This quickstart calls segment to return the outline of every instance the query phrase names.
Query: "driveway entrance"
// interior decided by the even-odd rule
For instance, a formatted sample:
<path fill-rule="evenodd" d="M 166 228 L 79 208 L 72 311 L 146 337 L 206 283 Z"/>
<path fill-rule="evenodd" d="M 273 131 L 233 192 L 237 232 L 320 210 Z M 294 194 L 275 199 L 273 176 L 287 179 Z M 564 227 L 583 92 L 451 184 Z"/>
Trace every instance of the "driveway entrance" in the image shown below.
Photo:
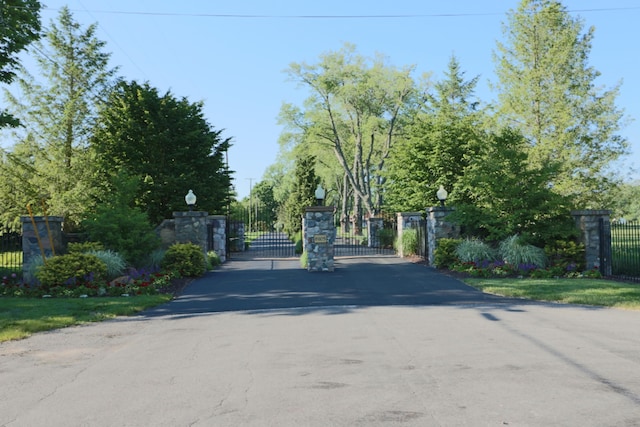
<path fill-rule="evenodd" d="M 334 273 L 307 273 L 288 260 L 233 261 L 193 283 L 179 299 L 138 316 L 39 334 L 25 340 L 0 344 L 0 425 L 5 426 L 256 426 L 522 426 L 640 426 L 640 312 L 508 300 L 482 294 L 432 270 L 394 257 L 341 259 Z"/>

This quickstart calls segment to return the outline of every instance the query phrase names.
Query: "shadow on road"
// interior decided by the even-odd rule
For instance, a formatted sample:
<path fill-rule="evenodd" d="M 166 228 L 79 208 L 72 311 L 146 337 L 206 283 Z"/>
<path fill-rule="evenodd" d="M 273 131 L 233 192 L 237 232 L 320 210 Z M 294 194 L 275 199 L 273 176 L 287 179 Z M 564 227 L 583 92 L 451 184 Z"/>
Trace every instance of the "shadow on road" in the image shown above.
<path fill-rule="evenodd" d="M 442 274 L 431 268 L 394 257 L 369 257 L 337 258 L 335 272 L 308 272 L 301 268 L 297 259 L 235 260 L 193 282 L 180 297 L 168 303 L 145 312 L 144 316 L 174 316 L 233 311 L 281 310 L 282 314 L 297 315 L 314 312 L 330 314 L 341 314 L 360 307 L 402 305 L 501 304 L 520 304 L 524 302 L 485 294 L 456 279 Z"/>

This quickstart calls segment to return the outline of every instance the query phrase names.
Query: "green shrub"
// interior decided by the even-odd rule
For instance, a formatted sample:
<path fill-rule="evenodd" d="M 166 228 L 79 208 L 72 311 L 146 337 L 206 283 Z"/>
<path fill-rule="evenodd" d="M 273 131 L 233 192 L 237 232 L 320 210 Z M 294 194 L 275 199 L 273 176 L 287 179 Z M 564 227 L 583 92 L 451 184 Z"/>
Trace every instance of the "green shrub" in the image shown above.
<path fill-rule="evenodd" d="M 103 244 L 99 242 L 87 241 L 89 242 L 83 242 L 69 243 L 67 247 L 67 253 L 85 253 L 93 251 L 100 251 L 105 249 Z"/>
<path fill-rule="evenodd" d="M 220 265 L 221 265 L 221 260 L 218 254 L 214 251 L 208 251 L 207 253 L 207 257 L 208 269 L 211 270 Z"/>
<path fill-rule="evenodd" d="M 392 248 L 394 245 L 395 233 L 393 229 L 382 228 L 384 229 L 378 229 L 376 233 L 382 248 Z"/>
<path fill-rule="evenodd" d="M 456 257 L 462 262 L 472 262 L 476 263 L 482 261 L 493 261 L 496 257 L 495 251 L 487 243 L 475 238 L 468 238 L 463 240 L 456 246 L 455 253 Z"/>
<path fill-rule="evenodd" d="M 47 259 L 46 263 L 37 269 L 36 276 L 40 283 L 43 290 L 49 290 L 55 286 L 68 286 L 70 287 L 81 286 L 86 283 L 93 283 L 105 280 L 107 267 L 104 262 L 94 255 L 79 253 L 73 253 L 65 255 L 57 256 Z"/>
<path fill-rule="evenodd" d="M 160 248 L 152 251 L 145 257 L 142 265 L 150 269 L 154 270 L 158 270 L 161 268 L 161 264 L 166 252 L 166 250 Z"/>
<path fill-rule="evenodd" d="M 181 275 L 187 277 L 195 277 L 203 275 L 205 271 L 205 264 L 204 255 L 200 246 L 190 243 L 177 243 L 168 248 L 162 261 L 161 265 L 164 270 L 177 272 Z"/>
<path fill-rule="evenodd" d="M 418 252 L 418 234 L 416 229 L 406 229 L 402 231 L 402 238 L 400 243 L 402 246 L 402 254 L 405 256 L 412 255 L 416 255 Z"/>
<path fill-rule="evenodd" d="M 92 250 L 85 253 L 94 255 L 104 262 L 106 266 L 106 279 L 109 280 L 115 279 L 123 274 L 126 268 L 126 262 L 122 256 L 116 252 L 109 250 Z"/>
<path fill-rule="evenodd" d="M 455 251 L 457 246 L 461 243 L 461 239 L 449 239 L 445 238 L 438 241 L 437 247 L 434 254 L 434 265 L 438 268 L 450 268 L 456 264 L 460 262 L 456 255 Z"/>
<path fill-rule="evenodd" d="M 585 267 L 585 249 L 584 244 L 573 241 L 558 240 L 546 245 L 544 249 L 549 262 L 553 266 L 560 267 L 566 271 L 582 271 Z"/>
<path fill-rule="evenodd" d="M 42 255 L 35 255 L 29 258 L 28 262 L 24 264 L 23 269 L 23 277 L 24 283 L 31 285 L 35 285 L 37 280 L 36 272 L 40 267 L 44 265 L 44 260 Z"/>
<path fill-rule="evenodd" d="M 502 241 L 499 245 L 499 253 L 503 260 L 508 263 L 515 266 L 526 265 L 532 265 L 543 269 L 547 263 L 546 255 L 543 249 L 523 242 L 518 235 L 514 235 Z"/>
<path fill-rule="evenodd" d="M 301 254 L 300 259 L 300 263 L 301 267 L 305 269 L 308 268 L 308 253 L 305 251 Z"/>
<path fill-rule="evenodd" d="M 137 188 L 140 181 L 137 177 L 129 176 L 121 170 L 117 176 L 112 177 L 113 190 L 110 194 L 109 199 L 97 206 L 95 214 L 83 221 L 83 225 L 91 241 L 102 243 L 105 249 L 109 249 L 121 254 L 127 262 L 135 266 L 139 266 L 149 254 L 160 246 L 160 240 L 154 231 L 145 212 L 137 207 L 131 205 L 131 200 L 136 200 Z"/>
<path fill-rule="evenodd" d="M 303 252 L 303 242 L 301 233 L 297 233 L 299 234 L 296 234 L 294 242 L 295 242 L 295 254 L 298 255 L 302 254 Z"/>

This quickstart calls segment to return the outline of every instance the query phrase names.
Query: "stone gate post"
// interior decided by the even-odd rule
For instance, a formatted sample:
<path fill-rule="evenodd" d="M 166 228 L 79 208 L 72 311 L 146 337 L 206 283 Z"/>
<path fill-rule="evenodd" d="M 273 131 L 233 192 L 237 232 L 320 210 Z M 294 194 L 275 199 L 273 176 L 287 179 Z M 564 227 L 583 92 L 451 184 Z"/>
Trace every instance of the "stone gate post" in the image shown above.
<path fill-rule="evenodd" d="M 175 239 L 176 243 L 192 243 L 201 247 L 204 255 L 205 263 L 207 259 L 207 231 L 208 213 L 203 211 L 188 211 L 184 212 L 173 212 L 173 216 L 175 221 Z"/>
<path fill-rule="evenodd" d="M 445 238 L 458 238 L 460 235 L 460 229 L 458 225 L 446 220 L 447 215 L 453 211 L 453 208 L 450 208 L 441 206 L 439 207 L 431 207 L 426 209 L 427 217 L 427 235 L 428 257 L 428 264 L 433 267 L 435 266 L 434 261 L 434 256 L 438 240 Z"/>
<path fill-rule="evenodd" d="M 585 245 L 585 260 L 587 269 L 597 268 L 603 276 L 608 276 L 612 274 L 611 254 L 611 232 L 610 217 L 611 211 L 607 210 L 580 210 L 571 212 L 577 226 L 581 233 L 580 240 Z"/>
<path fill-rule="evenodd" d="M 208 218 L 208 225 L 211 229 L 211 233 L 207 229 L 207 237 L 212 240 L 207 242 L 207 247 L 215 251 L 223 264 L 226 260 L 227 249 L 226 246 L 226 235 L 227 229 L 226 225 L 227 217 L 224 215 L 210 215 Z"/>
<path fill-rule="evenodd" d="M 330 206 L 313 206 L 305 209 L 303 221 L 303 234 L 304 246 L 307 256 L 307 271 L 334 271 L 334 246 L 336 234 L 334 220 L 334 207 Z"/>
<path fill-rule="evenodd" d="M 367 234 L 368 238 L 367 245 L 370 248 L 378 248 L 382 247 L 382 246 L 378 232 L 384 228 L 384 222 L 383 218 L 372 217 L 367 219 Z"/>
<path fill-rule="evenodd" d="M 55 254 L 60 255 L 64 251 L 63 234 L 63 217 L 59 216 L 33 216 L 33 222 L 30 216 L 21 216 L 22 228 L 23 268 L 28 265 L 30 259 L 44 252 L 44 257 L 49 257 Z"/>

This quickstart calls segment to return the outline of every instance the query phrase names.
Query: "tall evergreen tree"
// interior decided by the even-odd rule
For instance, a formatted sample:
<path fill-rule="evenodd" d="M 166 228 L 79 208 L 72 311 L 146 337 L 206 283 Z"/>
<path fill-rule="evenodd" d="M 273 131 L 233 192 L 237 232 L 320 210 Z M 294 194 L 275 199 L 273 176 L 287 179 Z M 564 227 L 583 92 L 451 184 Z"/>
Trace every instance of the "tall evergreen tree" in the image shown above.
<path fill-rule="evenodd" d="M 295 179 L 293 189 L 289 196 L 284 206 L 285 216 L 284 229 L 291 238 L 302 229 L 302 218 L 305 208 L 316 204 L 315 191 L 319 182 L 315 172 L 315 167 L 316 159 L 312 156 L 302 156 L 296 160 L 295 169 Z"/>
<path fill-rule="evenodd" d="M 222 131 L 213 129 L 203 116 L 201 102 L 192 103 L 185 98 L 179 99 L 169 92 L 162 95 L 147 83 L 141 85 L 135 82 L 120 82 L 116 89 L 112 91 L 104 108 L 100 111 L 96 128 L 92 140 L 92 144 L 98 156 L 97 162 L 100 168 L 100 176 L 108 178 L 120 170 L 125 170 L 131 175 L 138 176 L 141 182 L 135 199 L 131 201 L 144 209 L 153 224 L 158 224 L 164 219 L 171 218 L 172 212 L 185 209 L 184 196 L 190 188 L 197 196 L 198 209 L 211 212 L 225 212 L 230 194 L 230 173 L 227 169 L 224 156 L 230 145 L 230 138 L 221 137 Z"/>
<path fill-rule="evenodd" d="M 557 174 L 551 178 L 554 190 L 560 194 L 571 196 L 580 207 L 597 207 L 603 202 L 604 190 L 609 186 L 607 167 L 626 152 L 627 141 L 617 133 L 623 122 L 623 113 L 614 105 L 620 85 L 604 91 L 595 83 L 600 73 L 588 63 L 595 31 L 593 26 L 585 31 L 583 21 L 570 15 L 559 0 L 521 0 L 517 9 L 510 12 L 504 30 L 505 41 L 498 43 L 494 57 L 498 82 L 495 86 L 499 102 L 498 117 L 521 132 L 530 141 L 529 164 L 534 167 L 557 162 Z"/>
<path fill-rule="evenodd" d="M 20 188 L 25 198 L 17 205 L 10 205 L 10 212 L 5 214 L 16 216 L 25 213 L 25 202 L 30 203 L 38 210 L 42 199 L 46 200 L 49 214 L 64 215 L 67 230 L 74 229 L 86 212 L 91 209 L 93 194 L 96 188 L 93 156 L 88 145 L 98 106 L 104 99 L 115 78 L 116 69 L 109 67 L 109 53 L 104 52 L 105 43 L 95 38 L 96 24 L 83 28 L 73 18 L 69 9 L 65 7 L 60 12 L 57 22 L 52 22 L 42 41 L 37 42 L 34 55 L 38 65 L 38 75 L 34 76 L 22 68 L 16 81 L 20 89 L 20 95 L 7 94 L 23 127 L 15 130 L 14 135 L 17 141 L 5 166 L 9 169 L 6 176 L 15 181 L 15 187 Z M 24 170 L 29 170 L 28 180 L 22 180 Z"/>

